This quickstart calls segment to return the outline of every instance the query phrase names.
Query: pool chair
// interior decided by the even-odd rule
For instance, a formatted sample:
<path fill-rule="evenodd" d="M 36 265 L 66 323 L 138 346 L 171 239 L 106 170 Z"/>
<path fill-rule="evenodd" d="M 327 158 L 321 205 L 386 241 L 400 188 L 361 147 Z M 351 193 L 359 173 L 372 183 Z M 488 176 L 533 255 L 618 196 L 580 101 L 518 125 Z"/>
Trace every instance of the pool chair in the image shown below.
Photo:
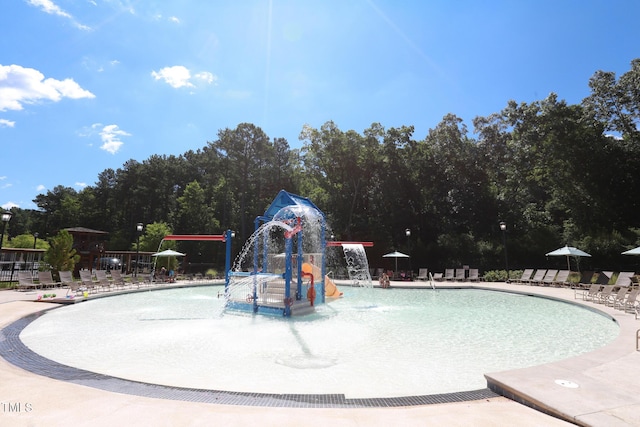
<path fill-rule="evenodd" d="M 67 296 L 71 293 L 75 294 L 83 291 L 84 289 L 81 283 L 74 280 L 71 271 L 59 271 L 60 282 L 62 287 L 67 287 Z"/>
<path fill-rule="evenodd" d="M 523 281 L 523 283 L 531 285 L 538 285 L 544 278 L 547 271 L 546 269 L 538 269 L 530 279 Z"/>
<path fill-rule="evenodd" d="M 445 273 L 444 278 L 445 281 L 453 281 L 454 279 L 454 269 L 445 269 Z"/>
<path fill-rule="evenodd" d="M 640 292 L 640 288 L 637 288 L 630 291 L 622 306 L 618 307 L 618 308 L 623 310 L 626 312 L 635 312 L 635 311 L 637 304 L 637 299 L 638 295 Z"/>
<path fill-rule="evenodd" d="M 617 292 L 612 292 L 604 302 L 604 304 L 615 308 L 619 306 L 623 306 L 628 294 L 628 287 L 620 287 Z"/>
<path fill-rule="evenodd" d="M 81 286 L 88 292 L 98 292 L 98 286 L 97 282 L 93 280 L 93 276 L 91 272 L 87 270 L 81 270 L 79 271 Z"/>
<path fill-rule="evenodd" d="M 62 285 L 60 282 L 56 282 L 54 281 L 52 276 L 51 271 L 39 271 L 38 274 L 38 280 L 40 284 L 43 288 L 54 288 Z"/>
<path fill-rule="evenodd" d="M 108 277 L 105 270 L 97 270 L 96 269 L 95 274 L 97 281 L 97 286 L 101 288 L 106 291 L 111 291 L 113 286 L 112 282 Z"/>
<path fill-rule="evenodd" d="M 534 272 L 534 269 L 525 269 L 522 274 L 520 278 L 515 280 L 514 283 L 518 284 L 522 284 L 530 280 Z"/>
<path fill-rule="evenodd" d="M 31 289 L 37 289 L 39 285 L 33 282 L 33 277 L 31 271 L 18 271 L 18 284 L 16 288 L 18 290 L 23 290 L 25 291 Z"/>
<path fill-rule="evenodd" d="M 480 281 L 479 272 L 479 270 L 477 269 L 469 269 L 469 273 L 468 280 L 472 282 L 475 281 Z"/>
<path fill-rule="evenodd" d="M 604 285 L 602 289 L 600 291 L 596 296 L 593 301 L 597 303 L 606 303 L 613 291 L 614 287 L 614 285 Z"/>
<path fill-rule="evenodd" d="M 594 283 L 592 283 L 594 278 L 595 272 L 591 271 L 585 271 L 581 273 L 581 276 L 578 282 L 574 286 L 575 289 L 589 289 L 589 287 Z"/>
<path fill-rule="evenodd" d="M 568 285 L 568 279 L 570 274 L 570 270 L 559 270 L 556 276 L 551 283 L 551 285 L 559 287 Z"/>
<path fill-rule="evenodd" d="M 433 280 L 438 281 L 442 281 L 444 280 L 443 275 L 443 273 L 434 273 L 433 276 Z"/>
<path fill-rule="evenodd" d="M 578 298 L 580 296 L 586 301 L 595 301 L 603 285 L 595 283 L 590 285 L 589 289 L 574 289 L 574 298 Z"/>
<path fill-rule="evenodd" d="M 614 287 L 622 286 L 627 287 L 631 285 L 632 283 L 632 277 L 636 276 L 635 275 L 635 272 L 620 272 L 618 275 L 614 284 Z"/>
<path fill-rule="evenodd" d="M 429 279 L 428 273 L 428 269 L 426 268 L 421 268 L 420 267 L 418 276 L 416 278 L 417 280 L 421 280 L 425 281 Z"/>
<path fill-rule="evenodd" d="M 466 279 L 466 273 L 465 269 L 456 269 L 455 272 L 455 281 L 459 281 L 464 282 Z"/>
<path fill-rule="evenodd" d="M 550 286 L 554 281 L 558 273 L 558 269 L 548 269 L 544 277 L 539 283 L 539 285 L 544 286 Z"/>
<path fill-rule="evenodd" d="M 115 289 L 116 288 L 125 289 L 127 284 L 124 279 L 122 275 L 120 270 L 112 270 L 111 273 L 112 283 Z"/>
<path fill-rule="evenodd" d="M 612 271 L 603 271 L 599 273 L 598 278 L 598 283 L 600 283 L 604 285 L 608 284 L 609 282 L 613 276 L 614 272 Z"/>

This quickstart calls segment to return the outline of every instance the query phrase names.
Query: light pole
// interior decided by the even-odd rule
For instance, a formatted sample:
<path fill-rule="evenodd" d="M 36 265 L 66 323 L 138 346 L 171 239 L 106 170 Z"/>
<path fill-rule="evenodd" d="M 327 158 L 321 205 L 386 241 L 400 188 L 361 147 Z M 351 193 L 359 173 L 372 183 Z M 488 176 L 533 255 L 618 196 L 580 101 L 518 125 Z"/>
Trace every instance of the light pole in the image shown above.
<path fill-rule="evenodd" d="M 506 281 L 508 284 L 510 280 L 509 271 L 508 260 L 508 256 L 506 240 L 506 236 L 507 226 L 506 222 L 502 221 L 499 223 L 502 233 L 503 237 L 503 241 L 505 260 L 505 264 L 507 276 Z"/>
<path fill-rule="evenodd" d="M 13 214 L 13 213 L 9 211 L 6 211 L 2 213 L 1 218 L 3 224 L 2 228 L 2 232 L 0 235 L 0 249 L 1 251 L 4 236 L 6 229 L 7 224 L 10 220 Z"/>
<path fill-rule="evenodd" d="M 408 227 L 405 231 L 405 234 L 407 238 L 407 242 L 409 259 L 409 268 L 410 266 L 409 275 L 409 279 L 410 281 L 412 276 L 411 255 L 410 240 L 411 232 L 411 231 Z"/>
<path fill-rule="evenodd" d="M 139 260 L 139 244 L 140 236 L 143 230 L 144 226 L 141 222 L 136 225 L 136 234 L 137 238 L 136 251 L 136 264 L 134 276 L 137 277 L 138 272 Z"/>
<path fill-rule="evenodd" d="M 39 234 L 40 233 L 36 232 L 32 235 L 34 236 L 34 240 L 33 249 L 36 249 L 37 237 L 38 239 Z"/>

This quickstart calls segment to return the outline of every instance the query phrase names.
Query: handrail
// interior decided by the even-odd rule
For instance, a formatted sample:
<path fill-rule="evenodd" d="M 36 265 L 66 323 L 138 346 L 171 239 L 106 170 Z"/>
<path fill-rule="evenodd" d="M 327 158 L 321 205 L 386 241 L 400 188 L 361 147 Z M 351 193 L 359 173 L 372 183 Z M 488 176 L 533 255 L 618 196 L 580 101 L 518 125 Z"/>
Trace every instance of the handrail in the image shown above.
<path fill-rule="evenodd" d="M 429 272 L 429 282 L 433 290 L 437 290 L 436 289 L 433 276 L 431 272 Z"/>

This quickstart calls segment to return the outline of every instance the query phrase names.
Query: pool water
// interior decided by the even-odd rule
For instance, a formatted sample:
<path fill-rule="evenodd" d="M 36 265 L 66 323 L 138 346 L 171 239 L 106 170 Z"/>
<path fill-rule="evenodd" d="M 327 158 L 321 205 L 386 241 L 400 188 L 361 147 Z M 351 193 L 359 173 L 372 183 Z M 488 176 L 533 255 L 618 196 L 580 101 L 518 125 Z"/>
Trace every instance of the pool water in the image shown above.
<path fill-rule="evenodd" d="M 574 305 L 537 297 L 480 290 L 436 290 L 341 288 L 345 293 L 342 299 L 318 306 L 315 314 L 294 319 L 224 311 L 220 285 L 137 293 L 99 299 L 50 311 L 25 328 L 19 336 L 26 346 L 45 357 L 67 365 L 125 379 L 182 387 L 258 393 L 307 394 L 341 393 L 350 398 L 412 396 L 474 390 L 487 387 L 483 374 L 553 362 L 597 349 L 617 337 L 619 328 L 611 318 Z"/>

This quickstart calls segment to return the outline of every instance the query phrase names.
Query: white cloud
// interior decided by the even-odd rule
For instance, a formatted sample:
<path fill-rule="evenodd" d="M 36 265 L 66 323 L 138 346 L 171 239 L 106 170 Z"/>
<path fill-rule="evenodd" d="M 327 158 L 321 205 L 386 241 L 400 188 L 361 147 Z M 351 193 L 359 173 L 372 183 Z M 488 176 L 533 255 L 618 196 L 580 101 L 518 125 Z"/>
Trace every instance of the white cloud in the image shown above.
<path fill-rule="evenodd" d="M 117 125 L 107 125 L 100 131 L 100 135 L 103 143 L 100 148 L 112 154 L 114 154 L 118 152 L 123 144 L 120 138 L 124 136 L 130 136 L 130 134 L 125 131 L 121 130 Z"/>
<path fill-rule="evenodd" d="M 14 127 L 15 123 L 15 121 L 11 121 L 6 119 L 0 119 L 0 128 L 5 127 Z"/>
<path fill-rule="evenodd" d="M 36 187 L 36 191 L 40 192 L 44 192 L 46 190 L 46 186 L 45 186 L 41 184 Z"/>
<path fill-rule="evenodd" d="M 183 87 L 195 87 L 191 80 L 192 78 L 190 70 L 184 66 L 178 65 L 177 66 L 165 67 L 158 71 L 152 71 L 151 75 L 157 80 L 163 80 L 164 82 L 177 89 Z M 211 84 L 217 82 L 217 76 L 209 72 L 203 71 L 196 74 L 192 77 L 206 84 Z"/>
<path fill-rule="evenodd" d="M 81 98 L 95 98 L 95 95 L 79 86 L 76 82 L 71 79 L 66 79 L 62 81 L 51 78 L 44 79 L 44 75 L 37 70 L 30 68 L 25 68 L 18 65 L 12 65 L 6 66 L 0 65 L 0 111 L 13 110 L 22 110 L 24 104 L 32 104 L 41 101 L 50 101 L 57 102 L 64 98 L 80 99 Z"/>
<path fill-rule="evenodd" d="M 206 83 L 209 84 L 216 83 L 217 81 L 217 76 L 209 72 L 199 72 L 201 73 L 197 73 L 194 77 L 201 80 Z"/>
<path fill-rule="evenodd" d="M 1 206 L 3 209 L 8 210 L 9 210 L 15 207 L 15 208 L 19 208 L 19 205 L 11 201 L 9 201 Z"/>
<path fill-rule="evenodd" d="M 62 9 L 51 0 L 27 0 L 28 4 L 40 8 L 43 12 L 54 15 L 62 17 L 68 19 L 78 28 L 84 30 L 91 30 L 88 26 L 78 23 L 73 16 Z"/>
<path fill-rule="evenodd" d="M 166 83 L 175 88 L 185 87 L 193 87 L 194 85 L 189 81 L 191 77 L 190 71 L 186 67 L 182 66 L 174 66 L 170 67 L 166 67 L 157 72 L 153 70 L 151 74 L 156 80 L 164 80 Z"/>
<path fill-rule="evenodd" d="M 74 184 L 78 187 L 83 188 L 87 187 L 88 184 L 83 182 L 77 182 Z"/>
<path fill-rule="evenodd" d="M 14 185 L 11 183 L 5 183 L 7 184 L 0 185 L 0 189 L 4 189 L 12 187 Z"/>
<path fill-rule="evenodd" d="M 180 24 L 181 23 L 180 19 L 174 16 L 172 16 L 168 18 L 168 20 L 174 23 Z"/>

